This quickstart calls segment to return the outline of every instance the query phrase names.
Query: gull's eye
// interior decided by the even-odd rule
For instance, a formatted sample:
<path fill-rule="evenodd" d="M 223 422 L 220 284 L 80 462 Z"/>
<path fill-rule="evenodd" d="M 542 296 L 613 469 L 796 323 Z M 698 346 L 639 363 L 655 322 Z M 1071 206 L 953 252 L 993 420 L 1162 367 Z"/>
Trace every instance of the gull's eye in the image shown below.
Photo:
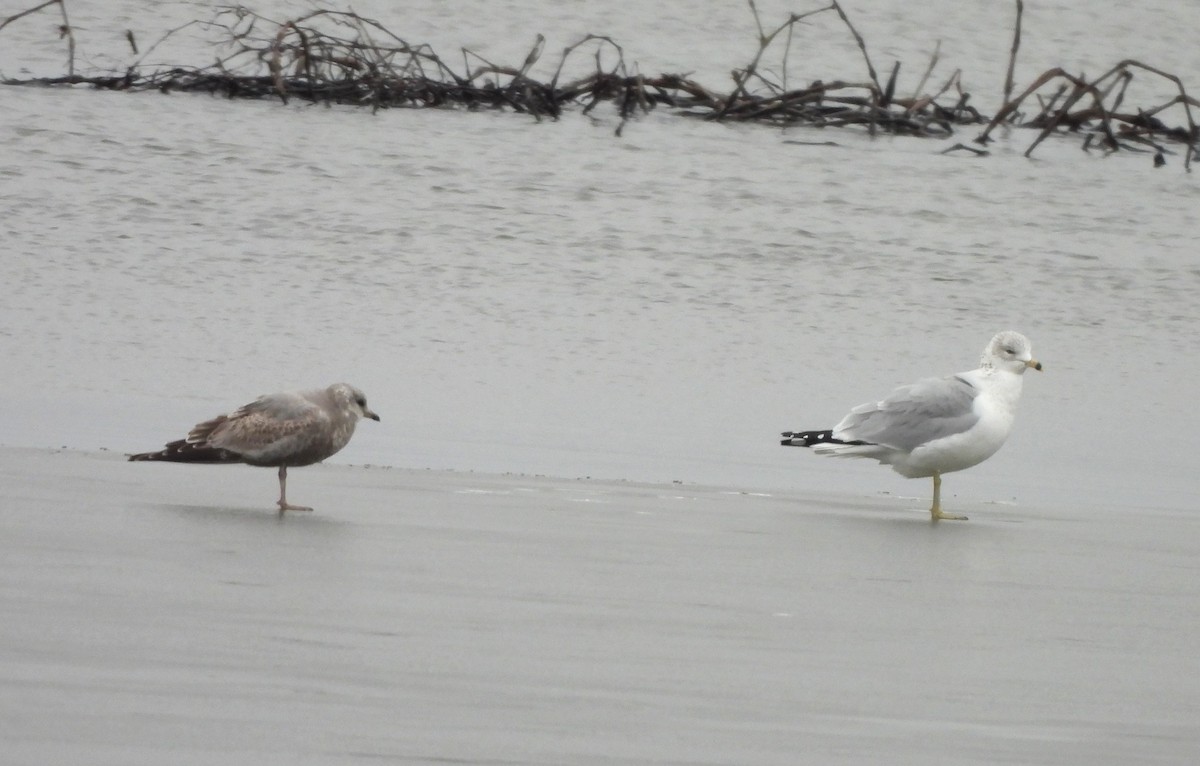
<path fill-rule="evenodd" d="M 365 408 L 366 404 L 365 397 L 356 397 L 356 403 L 361 407 Z"/>

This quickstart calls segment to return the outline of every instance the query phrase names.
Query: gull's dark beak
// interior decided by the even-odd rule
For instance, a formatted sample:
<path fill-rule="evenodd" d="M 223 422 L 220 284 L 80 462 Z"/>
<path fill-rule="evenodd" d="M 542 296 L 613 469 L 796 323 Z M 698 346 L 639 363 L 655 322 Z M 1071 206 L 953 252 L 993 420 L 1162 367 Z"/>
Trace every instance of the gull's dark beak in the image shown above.
<path fill-rule="evenodd" d="M 372 411 L 364 408 L 363 411 L 363 416 L 370 419 L 380 422 L 380 417 Z"/>
<path fill-rule="evenodd" d="M 1026 362 L 1026 367 L 1032 368 L 1040 372 L 1043 370 L 1043 365 L 1039 361 L 1032 359 Z"/>

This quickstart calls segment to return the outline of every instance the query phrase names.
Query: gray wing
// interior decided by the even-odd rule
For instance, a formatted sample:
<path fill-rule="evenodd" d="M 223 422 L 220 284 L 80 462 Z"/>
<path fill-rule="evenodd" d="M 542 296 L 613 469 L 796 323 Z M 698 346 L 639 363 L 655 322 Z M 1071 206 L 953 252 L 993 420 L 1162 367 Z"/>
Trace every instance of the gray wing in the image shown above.
<path fill-rule="evenodd" d="M 236 452 L 251 462 L 287 462 L 293 465 L 301 465 L 328 457 L 324 452 L 330 439 L 330 415 L 323 409 L 297 393 L 282 393 L 264 396 L 228 415 L 198 425 L 189 436 L 189 441 L 195 438 L 202 439 L 211 446 Z"/>
<path fill-rule="evenodd" d="M 848 441 L 858 440 L 908 451 L 934 440 L 967 431 L 978 422 L 979 416 L 974 410 L 974 402 L 979 392 L 968 382 L 957 376 L 942 378 L 930 378 L 898 389 L 881 402 L 862 405 L 853 409 L 832 431 L 835 438 Z"/>

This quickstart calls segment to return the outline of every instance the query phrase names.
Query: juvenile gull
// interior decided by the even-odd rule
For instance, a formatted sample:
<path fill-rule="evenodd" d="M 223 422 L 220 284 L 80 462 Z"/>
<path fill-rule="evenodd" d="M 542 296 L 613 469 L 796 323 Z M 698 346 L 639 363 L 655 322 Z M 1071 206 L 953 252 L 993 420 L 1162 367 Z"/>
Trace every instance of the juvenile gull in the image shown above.
<path fill-rule="evenodd" d="M 884 400 L 855 407 L 833 429 L 783 433 L 782 446 L 810 447 L 821 455 L 874 458 L 907 478 L 933 477 L 932 519 L 966 520 L 966 516 L 946 514 L 940 508 L 941 474 L 975 466 L 992 455 L 1003 445 L 1011 429 L 1026 369 L 1042 370 L 1042 365 L 1032 357 L 1030 340 L 1015 331 L 1004 331 L 995 335 L 984 350 L 978 369 L 943 378 L 930 378 L 896 389 Z"/>
<path fill-rule="evenodd" d="M 185 439 L 170 442 L 160 451 L 129 455 L 129 461 L 159 461 L 205 463 L 241 463 L 279 469 L 280 497 L 277 503 L 281 511 L 312 511 L 309 507 L 290 505 L 286 499 L 287 468 L 305 466 L 322 461 L 340 451 L 350 441 L 359 418 L 381 419 L 367 407 L 366 398 L 360 390 L 346 383 L 336 383 L 327 388 L 265 395 L 233 412 L 196 424 Z"/>

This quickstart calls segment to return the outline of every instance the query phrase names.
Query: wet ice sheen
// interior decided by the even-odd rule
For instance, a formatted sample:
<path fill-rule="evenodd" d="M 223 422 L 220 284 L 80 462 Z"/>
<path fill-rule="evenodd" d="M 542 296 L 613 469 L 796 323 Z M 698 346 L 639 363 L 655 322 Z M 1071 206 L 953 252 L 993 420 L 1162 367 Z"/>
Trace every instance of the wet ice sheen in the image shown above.
<path fill-rule="evenodd" d="M 413 762 L 795 764 L 910 762 L 1177 763 L 1195 753 L 1198 689 L 1189 673 L 1200 592 L 1192 568 L 1200 535 L 1195 514 L 1142 511 L 1135 525 L 1117 505 L 979 513 L 969 526 L 933 525 L 903 513 L 892 500 L 805 491 L 762 497 L 713 489 L 442 472 L 316 466 L 308 470 L 309 495 L 326 513 L 280 518 L 244 501 L 261 487 L 257 471 L 232 467 L 219 485 L 181 465 L 150 474 L 119 457 L 0 449 L 1 486 L 19 501 L 0 514 L 0 653 L 0 734 L 11 762 L 270 764 L 350 762 L 362 757 Z M 208 495 L 212 504 L 180 505 L 172 497 Z"/>

